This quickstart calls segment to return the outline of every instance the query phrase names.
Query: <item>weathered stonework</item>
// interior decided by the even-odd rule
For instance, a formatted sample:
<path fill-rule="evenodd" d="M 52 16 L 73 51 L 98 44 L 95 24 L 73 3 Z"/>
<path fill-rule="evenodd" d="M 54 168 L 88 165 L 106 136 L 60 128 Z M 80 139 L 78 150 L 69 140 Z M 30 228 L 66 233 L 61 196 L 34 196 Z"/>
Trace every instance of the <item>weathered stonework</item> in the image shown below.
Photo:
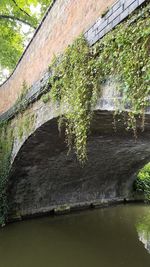
<path fill-rule="evenodd" d="M 149 145 L 150 135 L 150 119 L 149 112 L 147 112 L 145 125 L 146 127 L 143 133 L 140 132 L 136 141 L 132 133 L 126 132 L 123 123 L 118 122 L 117 127 L 117 132 L 114 131 L 113 122 L 113 111 L 115 107 L 114 103 L 115 83 L 109 81 L 104 86 L 102 92 L 102 96 L 99 100 L 95 109 L 95 113 L 88 142 L 88 161 L 84 168 L 80 166 L 73 152 L 67 156 L 67 150 L 64 138 L 64 133 L 59 134 L 57 124 L 57 119 L 60 114 L 64 112 L 63 107 L 58 108 L 48 101 L 45 105 L 41 99 L 37 101 L 26 111 L 24 116 L 30 116 L 34 114 L 34 124 L 32 129 L 23 136 L 21 140 L 16 136 L 13 149 L 12 158 L 12 169 L 9 179 L 8 194 L 10 218 L 19 214 L 19 218 L 22 218 L 56 210 L 64 210 L 60 206 L 68 207 L 66 212 L 72 208 L 90 205 L 95 206 L 109 202 L 123 201 L 125 199 L 135 199 L 132 187 L 136 172 L 145 164 L 150 161 L 150 149 Z M 17 118 L 13 118 L 12 124 L 17 126 Z"/>
<path fill-rule="evenodd" d="M 119 23 L 134 10 L 145 1 L 135 0 L 120 0 L 116 2 L 114 0 L 102 1 L 91 0 L 87 1 L 67 0 L 68 1 L 57 0 L 45 18 L 40 28 L 27 49 L 10 79 L 1 87 L 0 92 L 1 103 L 0 112 L 2 112 L 0 120 L 11 119 L 11 125 L 14 129 L 14 140 L 11 160 L 12 168 L 9 176 L 8 189 L 9 219 L 13 217 L 20 218 L 52 211 L 59 213 L 62 211 L 67 212 L 76 207 L 80 208 L 89 205 L 96 206 L 110 202 L 122 201 L 125 199 L 135 200 L 135 196 L 132 190 L 133 181 L 138 170 L 150 160 L 150 149 L 149 145 L 150 135 L 150 110 L 147 108 L 145 122 L 145 131 L 141 133 L 140 124 L 137 127 L 139 132 L 137 141 L 134 137 L 133 133 L 125 131 L 124 123 L 123 119 L 117 123 L 117 132 L 114 131 L 113 118 L 113 112 L 116 108 L 114 101 L 116 84 L 111 80 L 106 82 L 102 90 L 101 98 L 97 102 L 94 113 L 94 117 L 88 142 L 88 163 L 83 168 L 79 165 L 73 152 L 68 155 L 67 154 L 63 129 L 60 137 L 57 126 L 57 120 L 59 116 L 65 112 L 63 105 L 59 108 L 50 102 L 44 103 L 40 97 L 43 92 L 46 92 L 50 73 L 47 69 L 54 53 L 58 54 L 63 51 L 68 44 L 72 43 L 73 39 L 83 31 L 91 46 L 100 38 Z M 17 106 L 13 106 L 24 80 L 32 87 L 24 98 L 28 105 L 26 110 L 20 114 Z M 28 128 L 24 128 L 24 123 L 34 117 L 32 122 Z M 100 20 L 99 17 L 106 9 L 109 6 L 109 10 Z M 20 133 L 19 126 L 25 129 Z M 117 95 L 119 104 L 121 96 Z M 127 110 L 123 110 L 123 115 L 125 115 Z"/>
<path fill-rule="evenodd" d="M 39 214 L 50 211 L 57 207 L 65 204 L 68 206 L 77 206 L 83 203 L 91 204 L 99 201 L 106 202 L 107 200 L 114 201 L 126 199 L 134 199 L 132 187 L 136 172 L 145 164 L 150 161 L 150 149 L 149 145 L 150 135 L 148 129 L 142 134 L 140 134 L 136 142 L 132 134 L 126 134 L 121 125 L 119 125 L 117 134 L 114 131 L 112 123 L 113 117 L 111 112 L 103 111 L 96 111 L 91 134 L 88 141 L 88 161 L 84 168 L 80 166 L 73 152 L 67 157 L 67 149 L 64 140 L 64 133 L 60 136 L 58 132 L 57 119 L 52 119 L 40 127 L 28 138 L 19 151 L 15 159 L 9 181 L 8 193 L 9 199 L 10 216 L 18 213 L 23 217 L 31 215 Z"/>
<path fill-rule="evenodd" d="M 90 45 L 92 45 L 94 44 L 111 30 L 118 24 L 121 22 L 129 15 L 138 7 L 145 2 L 147 1 L 143 0 L 142 1 L 136 0 L 119 0 L 114 3 L 112 7 L 108 8 L 108 10 L 104 16 L 98 18 L 97 20 L 92 26 L 85 34 L 86 37 Z"/>

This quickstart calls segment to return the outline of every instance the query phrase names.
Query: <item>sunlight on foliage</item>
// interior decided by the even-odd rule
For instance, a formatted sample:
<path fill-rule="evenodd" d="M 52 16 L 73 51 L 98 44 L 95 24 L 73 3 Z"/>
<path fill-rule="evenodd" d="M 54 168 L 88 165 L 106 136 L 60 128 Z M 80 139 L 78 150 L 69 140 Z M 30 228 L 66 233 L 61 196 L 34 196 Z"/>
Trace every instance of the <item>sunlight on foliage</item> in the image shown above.
<path fill-rule="evenodd" d="M 128 106 L 127 129 L 131 128 L 134 132 L 135 138 L 137 135 L 137 119 L 141 118 L 141 129 L 144 130 L 144 122 L 145 110 L 148 105 L 148 101 L 150 90 L 150 52 L 149 48 L 150 40 L 150 19 L 149 12 L 150 4 L 146 8 L 140 9 L 126 21 L 119 25 L 114 30 L 109 33 L 92 48 L 89 47 L 83 36 L 77 38 L 73 44 L 67 48 L 63 55 L 59 59 L 55 58 L 50 67 L 53 74 L 50 83 L 52 87 L 50 94 L 52 98 L 61 108 L 62 104 L 67 111 L 60 120 L 65 124 L 66 134 L 66 141 L 69 148 L 74 147 L 78 158 L 81 163 L 85 162 L 87 158 L 86 144 L 92 116 L 92 110 L 101 91 L 101 86 L 108 78 L 112 76 L 120 86 L 117 89 L 122 96 L 122 104 L 124 111 Z M 123 112 L 121 110 L 117 112 Z"/>
<path fill-rule="evenodd" d="M 33 35 L 34 31 L 37 27 L 41 20 L 48 7 L 52 1 L 50 0 L 40 0 L 42 1 L 36 0 L 4 0 L 0 2 L 0 82 L 4 81 L 5 77 L 3 74 L 3 69 L 9 69 L 10 73 L 14 68 L 22 53 L 29 41 Z"/>
<path fill-rule="evenodd" d="M 149 203 L 150 199 L 150 163 L 149 163 L 143 167 L 140 171 L 137 176 L 137 178 L 135 182 L 135 187 L 136 191 L 144 193 L 145 198 Z"/>

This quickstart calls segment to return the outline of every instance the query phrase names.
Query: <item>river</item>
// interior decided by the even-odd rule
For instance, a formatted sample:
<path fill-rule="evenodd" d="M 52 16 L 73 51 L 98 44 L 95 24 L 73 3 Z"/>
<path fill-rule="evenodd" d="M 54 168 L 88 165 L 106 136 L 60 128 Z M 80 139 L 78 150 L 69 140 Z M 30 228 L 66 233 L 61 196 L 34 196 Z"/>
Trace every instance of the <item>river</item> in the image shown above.
<path fill-rule="evenodd" d="M 9 224 L 4 228 L 0 230 L 0 267 L 150 267 L 150 207 L 145 205 L 123 205 L 100 209 L 84 211 L 61 216 L 47 217 Z"/>

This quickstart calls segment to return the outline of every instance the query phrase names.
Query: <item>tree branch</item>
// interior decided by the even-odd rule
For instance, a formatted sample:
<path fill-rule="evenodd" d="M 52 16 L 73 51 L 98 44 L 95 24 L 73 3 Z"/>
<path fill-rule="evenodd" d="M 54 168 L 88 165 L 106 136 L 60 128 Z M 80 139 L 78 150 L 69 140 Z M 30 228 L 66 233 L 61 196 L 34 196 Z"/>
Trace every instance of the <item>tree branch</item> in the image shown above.
<path fill-rule="evenodd" d="M 0 15 L 0 19 L 8 19 L 18 21 L 23 23 L 35 29 L 37 28 L 35 27 L 29 22 L 14 16 L 8 15 Z"/>
<path fill-rule="evenodd" d="M 19 6 L 15 0 L 12 0 L 12 1 L 20 10 L 21 11 L 26 15 L 31 18 L 31 15 L 29 14 Z"/>

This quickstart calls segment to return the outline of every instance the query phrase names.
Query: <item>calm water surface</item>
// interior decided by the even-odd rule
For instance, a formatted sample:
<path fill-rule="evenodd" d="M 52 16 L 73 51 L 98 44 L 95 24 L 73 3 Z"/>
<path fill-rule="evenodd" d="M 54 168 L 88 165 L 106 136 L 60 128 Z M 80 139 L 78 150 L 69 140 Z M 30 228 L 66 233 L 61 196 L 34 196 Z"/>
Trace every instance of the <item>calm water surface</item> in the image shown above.
<path fill-rule="evenodd" d="M 63 216 L 38 219 L 11 224 L 5 228 L 0 230 L 0 267 L 150 267 L 150 207 L 142 205 L 127 205 L 120 206 L 71 214 Z"/>

